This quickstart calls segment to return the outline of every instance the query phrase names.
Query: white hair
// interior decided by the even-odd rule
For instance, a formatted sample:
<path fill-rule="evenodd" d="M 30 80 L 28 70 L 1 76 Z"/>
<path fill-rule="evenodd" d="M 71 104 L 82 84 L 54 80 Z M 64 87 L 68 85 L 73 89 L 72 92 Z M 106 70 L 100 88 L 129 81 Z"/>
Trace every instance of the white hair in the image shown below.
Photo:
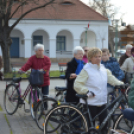
<path fill-rule="evenodd" d="M 40 44 L 37 44 L 37 46 L 36 44 L 34 48 L 35 52 L 39 50 L 40 48 L 44 50 L 44 45 Z"/>
<path fill-rule="evenodd" d="M 132 48 L 133 46 L 129 44 L 126 45 L 126 51 L 128 48 Z"/>
<path fill-rule="evenodd" d="M 80 46 L 76 46 L 73 51 L 73 54 L 77 54 L 78 51 L 82 51 L 83 55 L 84 53 L 84 51 L 82 47 Z"/>

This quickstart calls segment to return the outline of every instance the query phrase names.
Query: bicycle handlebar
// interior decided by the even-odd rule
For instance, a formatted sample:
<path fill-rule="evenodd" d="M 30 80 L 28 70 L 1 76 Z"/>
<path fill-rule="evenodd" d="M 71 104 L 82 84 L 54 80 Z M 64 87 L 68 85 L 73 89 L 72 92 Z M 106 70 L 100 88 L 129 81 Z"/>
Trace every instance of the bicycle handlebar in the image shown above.
<path fill-rule="evenodd" d="M 115 89 L 126 89 L 130 86 L 127 82 L 126 84 L 120 85 L 115 86 Z"/>

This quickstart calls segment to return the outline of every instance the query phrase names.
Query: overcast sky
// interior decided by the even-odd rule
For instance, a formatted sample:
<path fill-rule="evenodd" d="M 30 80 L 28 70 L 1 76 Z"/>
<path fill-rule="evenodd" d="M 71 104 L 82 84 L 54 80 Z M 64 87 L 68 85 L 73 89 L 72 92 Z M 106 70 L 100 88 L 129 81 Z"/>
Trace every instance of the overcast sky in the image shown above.
<path fill-rule="evenodd" d="M 111 0 L 112 3 L 118 7 L 120 7 L 120 11 L 123 15 L 124 12 L 125 14 L 123 18 L 123 22 L 124 21 L 128 24 L 133 24 L 134 26 L 134 0 Z M 90 1 L 88 0 L 82 0 L 83 2 L 87 3 Z"/>

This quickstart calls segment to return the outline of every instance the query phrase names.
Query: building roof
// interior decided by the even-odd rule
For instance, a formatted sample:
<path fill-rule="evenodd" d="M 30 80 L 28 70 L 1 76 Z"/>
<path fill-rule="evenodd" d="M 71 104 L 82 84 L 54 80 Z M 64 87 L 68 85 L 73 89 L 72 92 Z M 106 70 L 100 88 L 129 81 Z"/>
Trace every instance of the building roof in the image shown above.
<path fill-rule="evenodd" d="M 86 20 L 103 21 L 108 21 L 108 19 L 103 16 L 99 13 L 95 11 L 91 8 L 79 0 L 57 0 L 52 4 L 47 6 L 47 7 L 39 9 L 28 14 L 23 18 L 26 19 L 42 19 L 59 20 Z M 31 8 L 31 5 L 25 5 L 23 9 L 22 7 L 13 17 L 13 18 L 17 18 L 20 17 L 21 14 L 27 11 Z M 13 10 L 14 10 L 16 6 L 14 6 Z"/>

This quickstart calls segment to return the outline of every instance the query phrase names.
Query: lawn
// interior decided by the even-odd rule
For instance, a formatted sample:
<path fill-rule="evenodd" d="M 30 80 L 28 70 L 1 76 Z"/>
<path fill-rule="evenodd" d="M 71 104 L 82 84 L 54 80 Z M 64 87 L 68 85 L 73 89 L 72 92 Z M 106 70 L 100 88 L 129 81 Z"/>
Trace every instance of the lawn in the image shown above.
<path fill-rule="evenodd" d="M 3 77 L 7 78 L 18 77 L 27 78 L 29 76 L 30 72 L 27 72 L 27 74 L 21 74 L 21 75 L 16 72 L 12 73 L 14 72 L 10 72 L 3 75 L 5 76 Z M 61 72 L 58 70 L 54 71 L 50 71 L 50 77 L 59 77 L 60 75 L 64 75 L 66 73 L 62 72 Z"/>

